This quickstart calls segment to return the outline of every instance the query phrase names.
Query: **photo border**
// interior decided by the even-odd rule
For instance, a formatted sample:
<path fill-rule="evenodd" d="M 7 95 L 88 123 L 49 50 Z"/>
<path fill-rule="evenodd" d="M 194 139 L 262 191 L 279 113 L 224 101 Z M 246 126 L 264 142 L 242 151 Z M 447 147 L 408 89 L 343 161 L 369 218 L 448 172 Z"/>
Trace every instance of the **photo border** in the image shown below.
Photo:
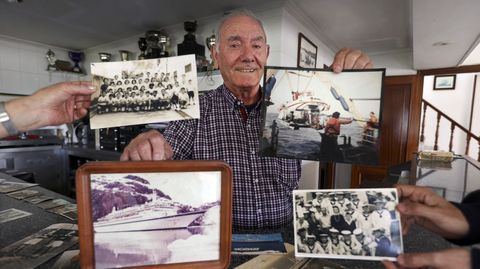
<path fill-rule="evenodd" d="M 220 233 L 219 260 L 151 265 L 145 265 L 140 267 L 145 269 L 162 268 L 175 269 L 198 268 L 227 268 L 230 262 L 231 248 L 232 210 L 232 170 L 226 163 L 219 161 L 163 161 L 159 162 L 137 161 L 135 162 L 91 162 L 81 166 L 77 171 L 76 176 L 76 189 L 78 209 L 78 218 L 80 245 L 80 264 L 82 268 L 95 268 L 92 210 L 91 189 L 91 174 L 106 173 L 144 173 L 167 172 L 196 172 L 221 171 L 221 193 L 220 216 Z M 135 267 L 124 267 L 127 268 L 137 268 Z"/>

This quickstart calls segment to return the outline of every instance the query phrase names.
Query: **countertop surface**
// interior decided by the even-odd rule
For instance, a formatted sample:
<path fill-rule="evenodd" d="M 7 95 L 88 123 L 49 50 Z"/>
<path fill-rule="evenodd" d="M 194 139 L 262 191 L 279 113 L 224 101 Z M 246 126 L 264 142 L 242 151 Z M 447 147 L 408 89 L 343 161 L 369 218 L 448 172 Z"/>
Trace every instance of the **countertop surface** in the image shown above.
<path fill-rule="evenodd" d="M 14 208 L 32 213 L 31 216 L 0 224 L 0 249 L 30 235 L 54 223 L 74 223 L 76 222 L 56 214 L 51 213 L 26 202 L 14 199 L 4 194 L 0 194 L 0 211 L 5 209 Z M 421 252 L 438 250 L 450 247 L 452 245 L 442 238 L 434 234 L 419 227 L 414 226 L 409 233 L 403 237 L 404 253 Z M 380 261 L 341 260 L 333 259 L 328 259 L 329 262 L 348 268 L 384 268 Z M 271 233 L 278 232 L 282 233 L 284 241 L 293 245 L 294 241 L 293 225 L 276 230 L 257 230 L 253 231 L 237 230 L 232 232 L 237 233 Z M 255 257 L 256 256 L 238 255 L 232 255 L 229 268 L 233 268 Z M 76 201 L 38 186 L 31 188 L 40 191 L 45 194 L 57 198 L 62 198 L 74 203 Z M 65 148 L 73 154 L 83 154 L 95 149 L 72 147 Z M 9 181 L 21 181 L 6 174 L 0 173 L 0 177 Z M 54 259 L 47 264 L 51 264 L 55 259 Z M 115 154 L 109 155 L 114 156 Z"/>

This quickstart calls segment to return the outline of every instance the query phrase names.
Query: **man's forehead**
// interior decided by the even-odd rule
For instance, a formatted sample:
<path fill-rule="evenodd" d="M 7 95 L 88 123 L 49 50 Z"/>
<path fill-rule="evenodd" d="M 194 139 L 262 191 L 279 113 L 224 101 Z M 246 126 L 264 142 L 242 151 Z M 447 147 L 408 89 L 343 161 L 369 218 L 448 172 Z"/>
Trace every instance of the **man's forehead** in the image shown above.
<path fill-rule="evenodd" d="M 224 22 L 220 30 L 221 37 L 228 38 L 231 36 L 237 36 L 241 37 L 246 36 L 257 38 L 262 37 L 260 38 L 266 39 L 266 35 L 263 29 L 258 21 L 250 17 L 246 16 L 236 16 L 230 18 Z"/>

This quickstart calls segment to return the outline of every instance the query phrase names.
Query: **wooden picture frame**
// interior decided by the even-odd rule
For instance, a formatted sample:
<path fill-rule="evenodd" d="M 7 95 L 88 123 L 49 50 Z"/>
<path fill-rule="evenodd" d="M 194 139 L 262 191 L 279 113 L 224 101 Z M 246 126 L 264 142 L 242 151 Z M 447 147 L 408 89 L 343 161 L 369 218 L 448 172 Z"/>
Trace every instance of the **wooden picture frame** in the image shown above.
<path fill-rule="evenodd" d="M 108 267 L 127 268 L 172 268 L 176 269 L 197 268 L 227 268 L 230 261 L 232 216 L 231 212 L 232 200 L 232 170 L 226 163 L 219 161 L 170 161 L 152 162 L 92 162 L 79 167 L 76 176 L 76 184 L 80 246 L 80 263 L 82 268 Z"/>
<path fill-rule="evenodd" d="M 297 66 L 301 68 L 316 68 L 316 65 L 318 50 L 317 46 L 305 36 L 301 33 L 299 33 L 298 38 L 298 43 L 297 62 Z"/>
<path fill-rule="evenodd" d="M 434 83 L 433 90 L 450 90 L 455 89 L 456 75 L 439 75 L 434 77 Z"/>

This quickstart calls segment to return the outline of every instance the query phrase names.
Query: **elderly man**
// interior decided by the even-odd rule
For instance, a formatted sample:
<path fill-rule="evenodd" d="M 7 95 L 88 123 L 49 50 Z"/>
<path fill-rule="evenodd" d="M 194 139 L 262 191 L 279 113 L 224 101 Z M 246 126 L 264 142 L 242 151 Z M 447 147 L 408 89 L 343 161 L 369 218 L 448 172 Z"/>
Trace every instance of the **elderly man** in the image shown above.
<path fill-rule="evenodd" d="M 258 135 L 260 131 L 262 118 L 261 113 L 262 92 L 260 82 L 269 53 L 266 36 L 261 22 L 248 11 L 238 11 L 230 14 L 221 21 L 217 33 L 217 43 L 212 50 L 212 55 L 220 70 L 224 84 L 202 96 L 200 100 L 200 119 L 184 121 L 172 122 L 162 136 L 158 131 L 154 130 L 141 134 L 128 145 L 121 156 L 121 160 L 154 160 L 173 159 L 223 160 L 233 168 L 233 227 L 244 229 L 269 228 L 280 227 L 292 221 L 292 202 L 291 191 L 297 187 L 301 172 L 300 161 L 258 156 L 259 142 Z M 346 68 L 364 68 L 372 66 L 367 56 L 359 51 L 344 49 L 337 53 L 332 67 L 337 73 Z"/>

